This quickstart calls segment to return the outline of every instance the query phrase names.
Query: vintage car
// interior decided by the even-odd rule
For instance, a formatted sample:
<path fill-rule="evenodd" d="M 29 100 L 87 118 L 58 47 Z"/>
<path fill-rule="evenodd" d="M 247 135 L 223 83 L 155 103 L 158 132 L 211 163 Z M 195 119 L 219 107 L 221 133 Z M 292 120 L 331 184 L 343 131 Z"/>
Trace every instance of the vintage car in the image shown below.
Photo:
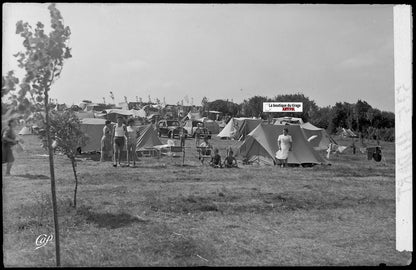
<path fill-rule="evenodd" d="M 201 131 L 201 137 L 205 136 L 209 139 L 211 139 L 211 132 L 205 127 L 203 122 L 196 120 L 186 120 L 183 126 L 187 132 L 188 136 L 195 138 L 195 131 L 197 128 L 199 123 Z"/>
<path fill-rule="evenodd" d="M 159 138 L 163 135 L 163 136 L 167 136 L 169 138 L 174 138 L 175 136 L 179 137 L 180 131 L 182 129 L 186 139 L 188 136 L 187 130 L 182 127 L 181 126 L 179 121 L 175 120 L 160 120 L 157 125 Z"/>

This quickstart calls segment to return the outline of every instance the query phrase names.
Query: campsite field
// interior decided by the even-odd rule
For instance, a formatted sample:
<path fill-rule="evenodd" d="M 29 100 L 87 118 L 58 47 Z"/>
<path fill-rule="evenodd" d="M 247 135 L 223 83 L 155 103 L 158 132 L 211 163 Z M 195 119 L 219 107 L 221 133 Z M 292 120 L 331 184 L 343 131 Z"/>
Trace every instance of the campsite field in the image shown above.
<path fill-rule="evenodd" d="M 331 159 L 332 166 L 316 166 L 312 168 L 287 168 L 240 165 L 239 169 L 215 169 L 199 165 L 193 140 L 187 139 L 185 166 L 181 167 L 181 158 L 141 158 L 136 168 L 113 168 L 110 161 L 102 163 L 80 155 L 78 166 L 79 178 L 77 209 L 72 208 L 74 180 L 69 159 L 59 155 L 55 158 L 61 246 L 61 261 L 63 266 L 255 266 L 332 265 L 406 265 L 410 263 L 411 253 L 395 251 L 395 184 L 394 143 L 381 142 L 387 164 L 367 160 L 366 155 L 359 153 L 353 155 L 351 149 Z M 3 177 L 3 250 L 5 266 L 53 266 L 55 262 L 54 241 L 36 250 L 35 240 L 40 234 L 53 234 L 53 221 L 51 213 L 49 167 L 46 152 L 40 148 L 37 136 L 24 136 L 26 151 L 15 154 L 16 162 L 11 176 Z M 237 146 L 238 142 L 213 139 L 213 144 L 219 148 L 222 156 L 227 145 Z M 351 142 L 336 138 L 339 143 L 346 145 Z"/>

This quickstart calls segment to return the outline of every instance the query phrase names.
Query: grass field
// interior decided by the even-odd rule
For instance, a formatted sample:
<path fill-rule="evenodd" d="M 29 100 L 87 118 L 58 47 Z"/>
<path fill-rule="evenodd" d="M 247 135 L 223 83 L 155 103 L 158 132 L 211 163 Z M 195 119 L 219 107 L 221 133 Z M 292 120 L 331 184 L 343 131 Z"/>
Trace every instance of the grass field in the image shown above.
<path fill-rule="evenodd" d="M 353 155 L 350 150 L 331 159 L 332 166 L 317 166 L 310 168 L 284 168 L 249 165 L 234 169 L 215 169 L 201 165 L 197 158 L 194 142 L 188 139 L 185 166 L 180 166 L 182 158 L 141 158 L 136 168 L 113 168 L 111 162 L 99 162 L 81 155 L 78 164 L 79 180 L 77 210 L 72 207 L 74 181 L 70 160 L 60 155 L 55 156 L 55 165 L 61 244 L 61 261 L 63 266 L 219 266 L 371 265 L 406 265 L 410 263 L 411 253 L 395 251 L 395 197 L 394 144 L 382 142 L 386 163 L 370 161 L 361 152 Z M 35 240 L 41 234 L 53 234 L 48 157 L 35 136 L 24 136 L 26 151 L 15 154 L 16 160 L 11 176 L 3 177 L 3 253 L 5 266 L 55 266 L 54 241 L 36 250 Z M 238 142 L 213 139 L 211 143 L 220 148 L 221 156 L 228 145 L 238 146 Z M 337 138 L 344 145 L 351 143 Z"/>

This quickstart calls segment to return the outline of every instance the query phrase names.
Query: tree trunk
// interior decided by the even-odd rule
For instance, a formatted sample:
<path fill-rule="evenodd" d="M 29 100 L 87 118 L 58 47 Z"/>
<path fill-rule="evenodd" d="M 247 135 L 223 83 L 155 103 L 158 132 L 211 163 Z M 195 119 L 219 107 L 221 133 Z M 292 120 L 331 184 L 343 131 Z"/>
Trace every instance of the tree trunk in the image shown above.
<path fill-rule="evenodd" d="M 48 100 L 49 99 L 48 94 L 48 89 L 45 89 L 45 97 L 44 101 L 45 107 L 45 111 L 46 115 L 45 115 L 47 142 L 48 149 L 49 153 L 50 173 L 51 177 L 51 189 L 52 197 L 53 215 L 54 219 L 55 237 L 56 260 L 57 266 L 60 266 L 60 256 L 59 233 L 59 227 L 57 211 L 56 191 L 55 182 L 54 165 L 52 145 L 50 131 Z"/>
<path fill-rule="evenodd" d="M 73 170 L 75 181 L 74 198 L 74 208 L 76 208 L 76 200 L 77 190 L 78 182 L 76 170 L 76 164 L 75 157 L 72 157 L 71 160 Z"/>

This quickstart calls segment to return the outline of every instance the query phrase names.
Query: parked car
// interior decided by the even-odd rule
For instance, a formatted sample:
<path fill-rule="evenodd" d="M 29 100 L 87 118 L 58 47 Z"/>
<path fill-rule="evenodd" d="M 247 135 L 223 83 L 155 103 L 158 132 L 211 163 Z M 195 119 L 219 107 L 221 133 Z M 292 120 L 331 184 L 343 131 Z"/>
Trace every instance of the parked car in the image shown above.
<path fill-rule="evenodd" d="M 169 138 L 174 138 L 175 136 L 179 137 L 180 131 L 182 129 L 184 133 L 186 138 L 188 137 L 188 133 L 187 130 L 182 127 L 181 126 L 179 121 L 175 120 L 160 120 L 158 123 L 158 134 L 160 138 L 163 134 L 163 136 L 167 136 Z"/>
<path fill-rule="evenodd" d="M 211 132 L 205 127 L 203 122 L 196 120 L 186 120 L 183 127 L 184 127 L 187 132 L 188 136 L 195 138 L 195 131 L 197 128 L 199 123 L 201 125 L 202 133 L 205 137 L 206 135 L 208 139 L 211 139 Z"/>

